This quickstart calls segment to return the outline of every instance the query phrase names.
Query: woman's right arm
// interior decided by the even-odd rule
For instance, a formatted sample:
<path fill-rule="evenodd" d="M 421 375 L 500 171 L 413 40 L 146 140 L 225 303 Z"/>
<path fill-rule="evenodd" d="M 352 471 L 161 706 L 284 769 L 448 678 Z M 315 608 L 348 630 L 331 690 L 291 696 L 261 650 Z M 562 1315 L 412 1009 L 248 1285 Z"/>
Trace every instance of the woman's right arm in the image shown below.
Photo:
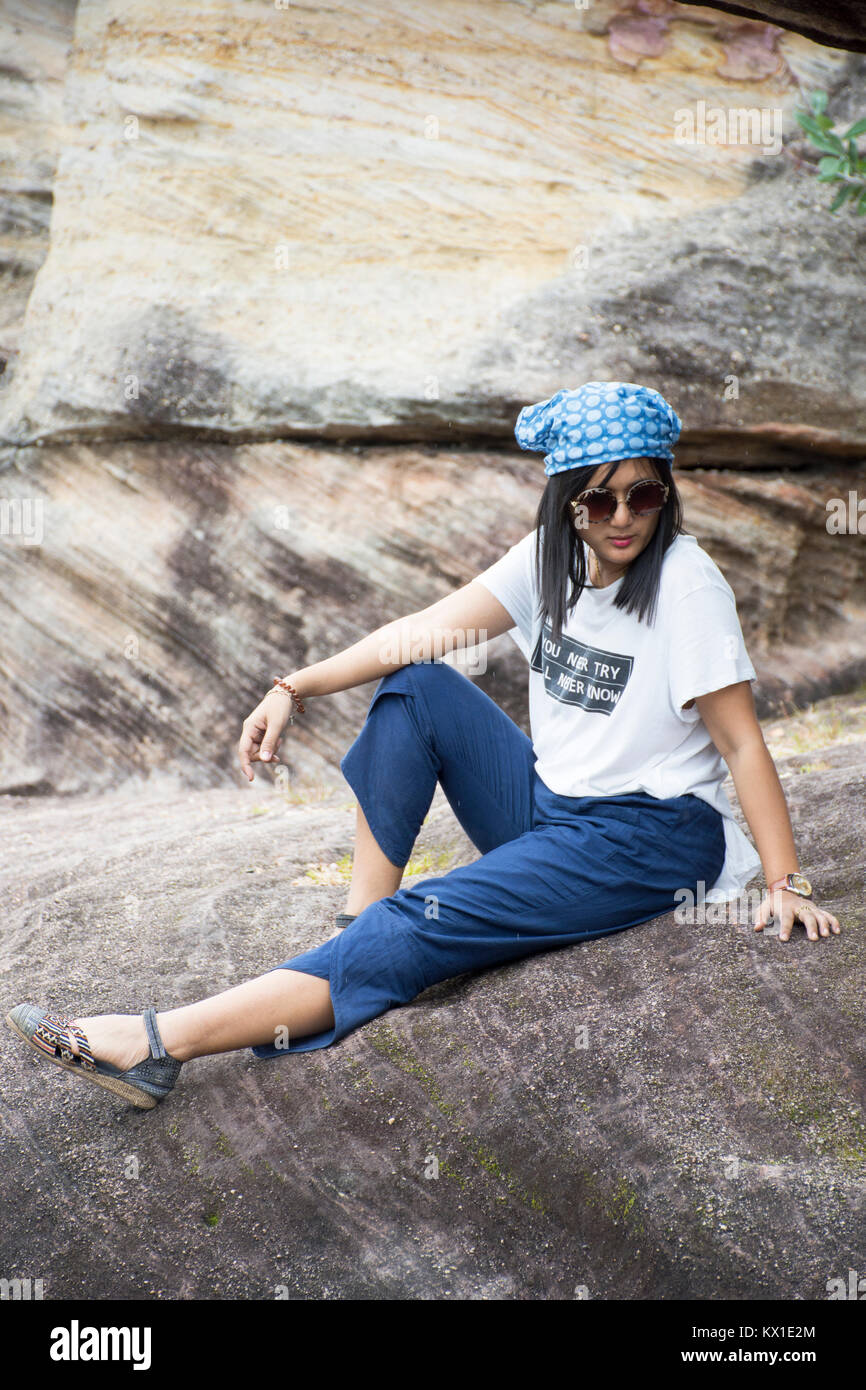
<path fill-rule="evenodd" d="M 481 582 L 474 580 L 425 609 L 390 622 L 334 656 L 288 675 L 288 679 L 302 701 L 364 684 L 412 662 L 430 661 L 460 647 L 471 647 L 506 632 L 515 625 L 514 618 Z M 244 722 L 238 750 L 243 773 L 253 781 L 252 761 L 271 761 L 293 706 L 288 696 L 276 690 L 269 692 Z"/>

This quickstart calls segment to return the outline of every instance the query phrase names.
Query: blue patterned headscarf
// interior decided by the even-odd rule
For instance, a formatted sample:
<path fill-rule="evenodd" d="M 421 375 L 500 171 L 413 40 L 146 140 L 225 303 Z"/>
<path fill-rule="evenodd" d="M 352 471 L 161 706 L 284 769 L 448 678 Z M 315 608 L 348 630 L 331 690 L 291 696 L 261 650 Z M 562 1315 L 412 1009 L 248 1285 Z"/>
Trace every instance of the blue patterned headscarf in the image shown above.
<path fill-rule="evenodd" d="M 549 475 L 590 464 L 599 465 L 636 457 L 661 457 L 673 465 L 672 445 L 679 439 L 682 422 L 668 402 L 654 389 L 631 383 L 590 381 L 574 390 L 561 389 L 547 400 L 524 408 L 519 413 L 515 427 L 515 436 L 521 448 L 546 453 L 543 470 Z"/>

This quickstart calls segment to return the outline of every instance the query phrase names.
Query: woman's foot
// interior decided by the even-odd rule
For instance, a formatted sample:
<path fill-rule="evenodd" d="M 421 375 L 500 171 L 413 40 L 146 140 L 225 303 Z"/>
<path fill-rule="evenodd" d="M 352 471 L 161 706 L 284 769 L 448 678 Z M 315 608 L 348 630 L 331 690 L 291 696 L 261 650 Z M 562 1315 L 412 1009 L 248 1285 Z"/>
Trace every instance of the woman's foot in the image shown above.
<path fill-rule="evenodd" d="M 130 1069 L 150 1056 L 150 1048 L 143 1017 L 139 1015 L 102 1015 L 93 1017 L 75 1018 L 71 1020 L 85 1033 L 96 1060 L 110 1063 L 123 1072 Z M 78 1046 L 73 1034 L 70 1045 L 74 1053 L 78 1055 Z"/>
<path fill-rule="evenodd" d="M 140 1020 L 136 1016 L 107 1015 L 71 1020 L 64 1014 L 54 1014 L 28 1002 L 14 1007 L 5 1018 L 8 1026 L 32 1047 L 69 1073 L 112 1092 L 140 1108 L 151 1109 L 173 1089 L 182 1066 L 181 1060 L 168 1054 L 162 1041 L 155 1009 L 148 1006 Z"/>

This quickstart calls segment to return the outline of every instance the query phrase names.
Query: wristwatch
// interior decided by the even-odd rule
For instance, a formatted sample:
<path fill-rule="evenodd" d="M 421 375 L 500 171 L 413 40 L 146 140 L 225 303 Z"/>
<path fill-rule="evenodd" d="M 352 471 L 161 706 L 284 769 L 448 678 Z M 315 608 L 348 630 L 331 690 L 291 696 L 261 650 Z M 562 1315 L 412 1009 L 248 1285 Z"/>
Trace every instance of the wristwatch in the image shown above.
<path fill-rule="evenodd" d="M 812 898 L 812 886 L 809 880 L 803 875 L 799 873 L 790 873 L 770 884 L 767 891 L 771 892 L 777 889 L 787 889 L 805 898 Z"/>

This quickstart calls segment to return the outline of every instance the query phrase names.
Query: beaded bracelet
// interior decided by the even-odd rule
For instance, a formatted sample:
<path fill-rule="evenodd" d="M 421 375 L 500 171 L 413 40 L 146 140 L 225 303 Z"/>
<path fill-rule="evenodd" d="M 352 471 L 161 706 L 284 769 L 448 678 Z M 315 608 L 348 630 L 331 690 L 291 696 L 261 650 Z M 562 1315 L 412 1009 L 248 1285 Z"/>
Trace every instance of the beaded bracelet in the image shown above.
<path fill-rule="evenodd" d="M 273 680 L 273 687 L 289 695 L 295 706 L 298 713 L 305 713 L 304 706 L 293 686 L 284 678 L 275 677 Z M 293 721 L 294 710 L 290 716 L 290 720 Z"/>

